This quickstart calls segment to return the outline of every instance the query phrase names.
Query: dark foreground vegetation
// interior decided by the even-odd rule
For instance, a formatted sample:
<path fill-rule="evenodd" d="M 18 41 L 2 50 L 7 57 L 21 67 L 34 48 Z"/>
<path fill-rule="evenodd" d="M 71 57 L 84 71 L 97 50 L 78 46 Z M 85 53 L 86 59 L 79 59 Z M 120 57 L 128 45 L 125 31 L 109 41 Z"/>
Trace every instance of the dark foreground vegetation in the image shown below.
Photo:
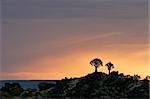
<path fill-rule="evenodd" d="M 66 77 L 55 84 L 45 83 L 39 83 L 38 88 L 39 89 L 32 89 L 30 88 L 25 90 L 17 83 L 5 83 L 5 84 L 0 90 L 0 95 L 1 99 L 9 99 L 13 98 L 18 99 L 22 98 L 29 99 L 40 99 L 59 98 L 87 98 L 92 99 L 90 98 L 110 99 L 120 99 L 118 98 L 125 99 L 149 99 L 149 76 L 141 80 L 140 76 L 136 75 L 132 76 L 128 75 L 124 75 L 123 73 L 119 73 L 118 71 L 111 71 L 114 67 L 112 63 L 110 62 L 106 64 L 106 65 L 108 69 L 108 74 L 102 72 L 98 72 L 97 69 L 99 66 L 103 66 L 103 62 L 99 59 L 95 59 L 90 62 L 91 65 L 95 67 L 95 72 L 79 78 L 69 78 L 69 79 Z"/>
<path fill-rule="evenodd" d="M 136 75 L 132 76 L 120 74 L 117 74 L 119 73 L 114 71 L 109 74 L 109 75 L 105 73 L 101 72 L 95 72 L 91 74 L 86 75 L 85 77 L 77 78 L 72 78 L 68 79 L 66 78 L 61 80 L 55 84 L 43 83 L 38 84 L 39 90 L 33 89 L 29 89 L 25 90 L 17 83 L 9 84 L 11 83 L 6 83 L 0 90 L 0 95 L 2 99 L 9 99 L 15 97 L 30 97 L 31 99 L 55 98 L 67 98 L 65 97 L 72 98 L 100 98 L 109 99 L 110 97 L 115 99 L 118 98 L 136 98 L 149 99 L 149 82 L 148 78 L 142 79 L 144 80 L 139 80 L 139 77 Z"/>

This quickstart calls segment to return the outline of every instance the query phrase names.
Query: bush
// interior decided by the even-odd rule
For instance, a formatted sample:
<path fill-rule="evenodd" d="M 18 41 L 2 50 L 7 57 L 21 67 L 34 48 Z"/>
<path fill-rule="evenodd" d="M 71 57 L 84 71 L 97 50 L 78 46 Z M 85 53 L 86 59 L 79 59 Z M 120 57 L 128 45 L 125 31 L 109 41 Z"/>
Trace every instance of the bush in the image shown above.
<path fill-rule="evenodd" d="M 38 85 L 39 91 L 45 90 L 50 88 L 54 86 L 55 84 L 46 83 L 42 82 L 44 83 L 39 83 Z"/>
<path fill-rule="evenodd" d="M 20 96 L 20 94 L 24 91 L 22 87 L 21 87 L 19 83 L 11 83 L 13 84 L 9 83 L 5 83 L 4 87 L 3 87 L 0 89 L 2 93 L 6 93 L 12 96 Z"/>

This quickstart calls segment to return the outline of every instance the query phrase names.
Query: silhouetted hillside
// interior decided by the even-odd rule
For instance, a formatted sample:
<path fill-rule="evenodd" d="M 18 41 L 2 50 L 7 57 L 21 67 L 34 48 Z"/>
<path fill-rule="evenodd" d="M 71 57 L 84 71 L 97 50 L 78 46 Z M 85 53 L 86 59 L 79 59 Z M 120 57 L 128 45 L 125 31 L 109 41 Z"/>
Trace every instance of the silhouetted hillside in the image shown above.
<path fill-rule="evenodd" d="M 148 98 L 149 92 L 148 80 L 140 80 L 135 76 L 125 76 L 122 74 L 118 74 L 118 72 L 113 72 L 109 75 L 106 74 L 101 72 L 94 72 L 96 73 L 88 74 L 87 76 L 79 78 L 69 79 L 64 79 L 57 83 L 55 87 L 51 89 L 48 93 L 48 97 L 63 97 L 82 98 L 93 98 L 108 97 L 112 97 L 117 98 L 121 97 L 136 98 Z"/>
<path fill-rule="evenodd" d="M 107 99 L 112 98 L 116 99 L 117 98 L 137 98 L 148 99 L 149 93 L 149 80 L 145 79 L 140 81 L 138 75 L 131 76 L 129 75 L 118 74 L 118 70 L 117 72 L 114 71 L 109 74 L 109 75 L 105 73 L 101 72 L 96 72 L 92 73 L 80 78 L 69 78 L 71 79 L 66 78 L 59 81 L 55 84 L 41 83 L 39 84 L 40 90 L 38 90 L 28 89 L 23 91 L 18 84 L 16 85 L 20 87 L 16 87 L 9 85 L 10 88 L 7 86 L 2 87 L 0 96 L 1 95 L 3 97 L 15 97 L 19 96 L 24 97 L 29 97 L 38 99 L 39 98 L 67 98 L 65 97 L 74 98 L 102 98 Z M 9 92 L 11 91 L 8 89 L 12 89 L 18 92 L 18 93 L 13 94 L 13 91 Z M 21 89 L 21 92 L 18 91 Z"/>

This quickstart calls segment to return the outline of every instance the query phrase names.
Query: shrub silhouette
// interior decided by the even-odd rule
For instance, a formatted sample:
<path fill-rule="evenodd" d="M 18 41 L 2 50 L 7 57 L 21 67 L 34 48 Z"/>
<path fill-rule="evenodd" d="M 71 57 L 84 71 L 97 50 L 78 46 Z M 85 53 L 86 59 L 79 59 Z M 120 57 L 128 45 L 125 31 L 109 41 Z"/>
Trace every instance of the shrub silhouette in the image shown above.
<path fill-rule="evenodd" d="M 24 91 L 22 87 L 21 87 L 19 83 L 11 83 L 13 84 L 9 83 L 5 83 L 5 84 L 1 89 L 1 91 L 5 93 L 5 92 L 12 96 L 20 96 L 20 94 Z"/>
<path fill-rule="evenodd" d="M 52 84 L 43 82 L 44 83 L 40 83 L 39 82 L 38 87 L 40 91 L 48 89 L 54 86 L 56 84 Z"/>

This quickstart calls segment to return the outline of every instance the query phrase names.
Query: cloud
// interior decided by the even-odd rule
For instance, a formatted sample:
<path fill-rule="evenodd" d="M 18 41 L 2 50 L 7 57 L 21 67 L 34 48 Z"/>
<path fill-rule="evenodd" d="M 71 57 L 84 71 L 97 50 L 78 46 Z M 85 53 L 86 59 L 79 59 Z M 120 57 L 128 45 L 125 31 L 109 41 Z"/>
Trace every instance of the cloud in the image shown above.
<path fill-rule="evenodd" d="M 2 3 L 2 14 L 4 19 L 52 19 L 77 18 L 93 18 L 112 19 L 116 20 L 120 19 L 123 20 L 130 19 L 134 20 L 139 19 L 148 18 L 148 1 L 146 0 L 125 0 L 127 1 L 119 0 L 74 0 L 31 0 L 26 0 L 22 1 L 18 0 L 3 0 Z"/>
<path fill-rule="evenodd" d="M 31 43 L 30 46 L 27 42 L 28 46 L 28 47 L 24 49 L 17 49 L 13 51 L 15 52 L 8 52 L 4 51 L 2 59 L 3 59 L 2 65 L 3 65 L 2 69 L 15 70 L 17 68 L 23 68 L 19 65 L 23 64 L 27 64 L 26 65 L 30 64 L 30 62 L 35 61 L 40 58 L 47 56 L 56 57 L 60 57 L 70 53 L 71 54 L 74 50 L 80 46 L 84 45 L 84 47 L 80 47 L 80 49 L 85 47 L 86 49 L 87 47 L 88 46 L 84 44 L 88 44 L 90 42 L 92 43 L 93 41 L 98 40 L 103 40 L 111 38 L 109 37 L 118 36 L 122 34 L 120 33 L 115 33 L 111 32 L 113 33 L 101 33 L 91 34 L 85 35 L 81 34 L 77 36 L 71 37 L 67 39 L 63 40 L 60 40 L 54 43 L 49 42 L 45 43 L 45 42 L 40 44 L 38 43 L 35 45 L 33 46 Z M 92 47 L 97 46 L 97 44 L 93 44 Z M 102 44 L 101 46 L 104 44 L 100 43 Z M 9 67 L 12 66 L 12 68 Z M 8 50 L 10 49 L 5 49 Z"/>
<path fill-rule="evenodd" d="M 36 73 L 32 72 L 3 72 L 2 74 L 1 72 L 0 80 L 4 80 L 2 79 L 8 80 L 12 80 L 16 79 L 19 80 L 17 79 L 23 80 L 21 79 L 34 80 L 48 80 L 49 77 L 49 80 L 53 80 L 51 79 L 55 80 L 57 78 L 59 78 L 60 79 L 64 77 L 63 74 L 59 73 L 46 73 L 40 72 L 42 73 L 38 72 L 38 74 L 35 72 Z M 60 75 L 62 76 L 57 76 Z"/>
<path fill-rule="evenodd" d="M 61 46 L 65 47 L 78 44 L 82 43 L 86 43 L 91 41 L 92 43 L 93 40 L 102 39 L 108 39 L 110 37 L 114 36 L 118 36 L 122 34 L 123 33 L 115 32 L 117 33 L 113 32 L 111 33 L 97 33 L 93 35 L 94 34 L 87 35 L 89 34 L 85 35 L 79 35 L 78 37 L 74 37 L 64 41 L 63 43 L 62 41 L 57 44 L 56 42 L 56 45 L 58 46 L 53 46 L 51 47 L 57 48 L 58 47 L 59 48 Z"/>

